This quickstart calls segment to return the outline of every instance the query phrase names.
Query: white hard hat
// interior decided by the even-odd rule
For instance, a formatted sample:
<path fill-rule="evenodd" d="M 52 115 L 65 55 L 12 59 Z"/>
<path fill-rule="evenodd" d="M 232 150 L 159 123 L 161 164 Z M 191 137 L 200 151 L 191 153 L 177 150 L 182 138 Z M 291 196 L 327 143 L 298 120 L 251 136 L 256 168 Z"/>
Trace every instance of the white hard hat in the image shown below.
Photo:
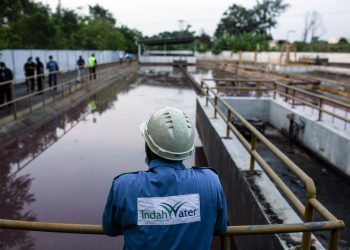
<path fill-rule="evenodd" d="M 188 116 L 182 111 L 178 109 L 170 107 L 162 109 L 152 115 L 148 121 L 141 124 L 140 127 L 141 132 L 147 144 L 153 153 L 163 158 L 171 160 L 183 160 L 191 156 L 194 149 L 194 128 Z"/>

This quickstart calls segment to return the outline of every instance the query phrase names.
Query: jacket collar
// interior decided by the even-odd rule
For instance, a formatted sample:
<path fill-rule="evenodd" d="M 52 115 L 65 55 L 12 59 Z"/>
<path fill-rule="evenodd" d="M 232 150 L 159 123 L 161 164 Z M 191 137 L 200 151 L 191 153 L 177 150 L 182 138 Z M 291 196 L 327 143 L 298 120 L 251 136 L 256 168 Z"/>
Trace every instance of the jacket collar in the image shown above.
<path fill-rule="evenodd" d="M 156 160 L 152 160 L 149 164 L 149 168 L 150 170 L 157 167 L 167 167 L 177 169 L 185 169 L 185 167 L 182 161 L 176 161 L 170 162 L 172 161 L 166 161 L 159 159 L 154 159 Z"/>

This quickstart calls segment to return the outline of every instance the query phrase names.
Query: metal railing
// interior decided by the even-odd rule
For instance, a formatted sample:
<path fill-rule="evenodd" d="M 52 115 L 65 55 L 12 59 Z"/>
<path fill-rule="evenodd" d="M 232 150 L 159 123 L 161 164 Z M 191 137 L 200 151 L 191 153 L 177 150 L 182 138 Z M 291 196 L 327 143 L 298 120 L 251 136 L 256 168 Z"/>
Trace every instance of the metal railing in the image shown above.
<path fill-rule="evenodd" d="M 345 225 L 340 221 L 322 221 L 320 222 L 314 222 L 291 224 L 261 225 L 237 226 L 228 226 L 225 234 L 221 236 L 222 240 L 223 249 L 228 250 L 230 249 L 231 236 L 236 235 L 251 235 L 272 234 L 276 234 L 302 232 L 325 231 L 337 231 Z M 36 231 L 60 233 L 83 234 L 103 234 L 103 230 L 101 225 L 79 224 L 54 223 L 48 222 L 23 221 L 19 220 L 12 220 L 0 219 L 0 228 L 8 229 L 23 230 Z M 330 249 L 337 249 L 337 242 L 332 240 L 329 244 L 333 244 Z M 335 238 L 338 235 L 334 235 Z"/>
<path fill-rule="evenodd" d="M 329 115 L 332 119 L 331 123 L 334 123 L 336 118 L 344 123 L 344 130 L 346 130 L 350 122 L 350 116 L 349 118 L 350 108 L 350 104 L 344 103 L 340 101 L 324 96 L 310 92 L 306 90 L 300 88 L 287 85 L 274 80 L 252 79 L 238 79 L 216 78 L 211 79 L 203 79 L 203 81 L 229 82 L 240 83 L 252 83 L 256 85 L 256 87 L 225 87 L 217 86 L 219 87 L 214 87 L 218 92 L 222 91 L 233 90 L 235 91 L 240 90 L 250 90 L 254 91 L 258 93 L 258 95 L 263 92 L 271 91 L 273 94 L 273 98 L 276 99 L 278 94 L 281 98 L 282 96 L 286 102 L 290 102 L 292 110 L 298 105 L 303 105 L 311 108 L 317 112 L 317 120 L 320 121 L 326 120 L 322 117 L 326 114 Z M 343 110 L 344 115 L 338 114 L 335 109 Z M 327 106 L 333 110 L 327 110 Z"/>
<path fill-rule="evenodd" d="M 15 120 L 22 116 L 32 112 L 49 104 L 56 101 L 58 98 L 73 94 L 77 91 L 89 86 L 97 81 L 104 81 L 113 78 L 121 67 L 120 65 L 115 63 L 110 66 L 103 69 L 99 69 L 96 74 L 96 79 L 89 78 L 91 76 L 87 70 L 81 75 L 80 82 L 77 82 L 77 76 L 75 71 L 71 72 L 72 74 L 68 79 L 64 79 L 62 74 L 62 81 L 56 85 L 45 86 L 44 78 L 42 81 L 43 86 L 42 90 L 37 91 L 22 95 L 23 96 L 16 96 L 14 80 L 0 83 L 0 86 L 10 85 L 11 90 L 12 100 L 4 103 L 0 105 L 0 110 L 8 107 L 8 116 L 6 117 L 4 123 Z M 16 81 L 28 81 L 32 78 L 36 79 L 39 75 L 38 76 L 29 77 L 21 79 L 16 79 Z M 49 74 L 58 74 L 61 72 L 52 72 Z M 39 101 L 37 96 L 42 96 Z M 30 91 L 31 87 L 27 85 Z M 4 119 L 2 116 L 0 120 Z M 43 78 L 46 75 L 42 75 Z"/>
<path fill-rule="evenodd" d="M 297 91 L 308 94 L 306 91 L 280 84 L 273 81 L 238 79 L 204 79 L 201 83 L 202 94 L 206 97 L 205 105 L 208 106 L 210 102 L 214 109 L 214 118 L 218 118 L 218 114 L 223 119 L 226 124 L 226 138 L 230 138 L 230 134 L 232 131 L 250 155 L 250 174 L 254 176 L 255 170 L 255 162 L 259 163 L 262 168 L 265 172 L 276 185 L 280 191 L 284 194 L 286 198 L 294 207 L 298 213 L 303 219 L 304 223 L 312 223 L 314 210 L 317 211 L 326 221 L 334 223 L 335 227 L 327 230 L 331 231 L 331 235 L 329 243 L 329 249 L 338 249 L 340 234 L 340 230 L 345 226 L 343 222 L 339 220 L 326 209 L 316 198 L 316 188 L 312 179 L 306 174 L 293 162 L 275 146 L 219 95 L 219 91 L 225 89 L 231 89 L 240 90 L 253 89 L 259 91 L 274 91 L 275 98 L 279 86 L 294 90 L 292 95 L 287 97 L 294 98 Z M 283 181 L 257 151 L 256 147 L 258 141 L 264 145 L 268 149 L 295 175 L 304 183 L 306 190 L 306 201 L 304 205 Z M 244 82 L 252 82 L 263 83 L 268 82 L 273 84 L 273 88 L 221 87 L 209 87 L 205 80 Z M 316 225 L 309 231 L 303 231 L 302 246 L 302 250 L 309 250 L 311 242 L 311 235 L 310 231 L 317 231 L 322 229 L 321 225 Z M 246 139 L 230 121 L 233 116 L 249 130 L 251 134 L 251 140 L 249 143 Z M 226 114 L 217 106 L 221 104 L 227 110 Z M 289 226 L 283 224 L 278 228 L 289 228 Z M 268 230 L 273 225 L 266 225 L 264 229 Z M 326 97 L 310 94 L 319 97 L 321 101 Z M 281 232 L 271 229 L 270 233 L 276 233 Z M 343 105 L 344 104 L 334 101 L 335 103 Z M 320 109 L 320 111 L 325 112 Z"/>

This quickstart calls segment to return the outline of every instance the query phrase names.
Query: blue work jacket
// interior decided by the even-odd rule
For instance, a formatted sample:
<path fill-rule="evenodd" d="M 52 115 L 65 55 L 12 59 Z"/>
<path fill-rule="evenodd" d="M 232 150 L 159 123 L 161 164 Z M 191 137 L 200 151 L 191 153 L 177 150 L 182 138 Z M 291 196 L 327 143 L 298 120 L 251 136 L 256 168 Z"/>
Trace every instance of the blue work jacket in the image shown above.
<path fill-rule="evenodd" d="M 212 236 L 224 233 L 227 227 L 227 210 L 225 196 L 218 177 L 213 170 L 206 168 L 187 168 L 180 162 L 169 162 L 156 159 L 150 162 L 148 171 L 124 174 L 114 179 L 103 214 L 103 232 L 110 236 L 124 235 L 124 249 L 160 249 L 165 250 L 170 249 L 193 250 L 210 249 Z"/>

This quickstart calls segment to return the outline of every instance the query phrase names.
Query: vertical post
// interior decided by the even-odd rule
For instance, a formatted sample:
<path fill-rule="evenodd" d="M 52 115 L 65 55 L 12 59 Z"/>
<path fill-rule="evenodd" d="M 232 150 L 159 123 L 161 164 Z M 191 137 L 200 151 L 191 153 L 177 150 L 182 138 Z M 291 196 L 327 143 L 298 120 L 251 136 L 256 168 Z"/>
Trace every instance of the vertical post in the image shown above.
<path fill-rule="evenodd" d="M 217 107 L 218 97 L 219 96 L 215 95 L 214 102 L 214 119 L 218 118 L 217 117 Z"/>
<path fill-rule="evenodd" d="M 340 236 L 340 230 L 333 230 L 330 237 L 328 249 L 331 250 L 338 250 L 339 246 Z"/>
<path fill-rule="evenodd" d="M 255 161 L 254 157 L 252 153 L 256 150 L 256 146 L 257 140 L 256 135 L 251 132 L 252 133 L 251 142 L 251 148 L 250 152 L 251 156 L 250 161 L 250 174 L 252 175 L 254 174 L 255 166 Z"/>
<path fill-rule="evenodd" d="M 313 218 L 313 208 L 309 201 L 309 199 L 312 197 L 308 197 L 306 201 L 304 217 L 304 223 L 309 222 L 311 222 Z M 304 232 L 302 236 L 302 246 L 301 250 L 310 250 L 311 244 L 311 232 Z"/>
<path fill-rule="evenodd" d="M 11 101 L 13 101 L 12 105 L 13 107 L 13 112 L 14 118 L 16 121 L 17 117 L 17 112 L 16 101 L 14 101 L 16 97 L 15 96 L 14 81 L 11 81 Z"/>
<path fill-rule="evenodd" d="M 318 121 L 321 121 L 322 117 L 322 109 L 323 99 L 320 98 L 319 101 L 319 110 L 318 117 Z"/>
<path fill-rule="evenodd" d="M 226 134 L 226 138 L 230 138 L 230 129 L 229 124 L 231 121 L 231 116 L 232 114 L 230 109 L 228 109 L 227 116 L 227 123 Z"/>
<path fill-rule="evenodd" d="M 30 112 L 34 111 L 32 109 L 32 93 L 30 92 L 29 96 L 30 98 Z M 31 86 L 30 89 L 31 90 Z"/>
<path fill-rule="evenodd" d="M 295 108 L 295 89 L 293 89 L 292 96 L 292 109 Z"/>
<path fill-rule="evenodd" d="M 231 244 L 231 240 L 229 236 L 227 235 L 223 236 L 221 236 L 221 248 L 224 250 L 229 250 L 231 249 L 230 242 Z"/>
<path fill-rule="evenodd" d="M 239 51 L 239 64 L 242 64 L 242 51 Z"/>
<path fill-rule="evenodd" d="M 257 64 L 257 50 L 255 50 L 254 53 L 254 64 Z"/>
<path fill-rule="evenodd" d="M 62 98 L 64 97 L 64 88 L 65 82 L 62 82 L 61 84 Z M 69 80 L 68 79 L 68 81 L 69 81 Z"/>
<path fill-rule="evenodd" d="M 206 102 L 205 106 L 208 106 L 209 98 L 209 87 L 206 87 Z"/>
<path fill-rule="evenodd" d="M 276 94 L 277 90 L 277 86 L 276 82 L 272 83 L 274 84 L 273 97 L 273 99 L 276 99 L 276 96 L 277 92 Z"/>

